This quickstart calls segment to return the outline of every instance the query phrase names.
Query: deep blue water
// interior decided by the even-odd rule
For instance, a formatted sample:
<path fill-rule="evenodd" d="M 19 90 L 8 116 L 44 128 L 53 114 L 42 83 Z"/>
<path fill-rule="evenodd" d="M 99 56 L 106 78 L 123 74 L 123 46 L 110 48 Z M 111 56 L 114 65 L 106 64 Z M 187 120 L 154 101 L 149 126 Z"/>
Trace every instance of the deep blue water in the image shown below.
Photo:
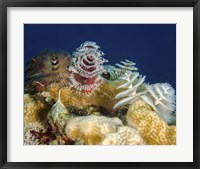
<path fill-rule="evenodd" d="M 146 75 L 146 82 L 152 83 L 163 82 L 168 82 L 176 89 L 176 25 L 174 24 L 24 24 L 24 59 L 25 63 L 40 52 L 41 50 L 48 49 L 54 50 L 63 49 L 71 53 L 77 49 L 84 41 L 93 41 L 97 43 L 105 54 L 104 58 L 109 59 L 109 64 L 113 65 L 120 62 L 121 60 L 128 59 L 136 63 L 136 66 L 139 70 L 140 74 Z"/>

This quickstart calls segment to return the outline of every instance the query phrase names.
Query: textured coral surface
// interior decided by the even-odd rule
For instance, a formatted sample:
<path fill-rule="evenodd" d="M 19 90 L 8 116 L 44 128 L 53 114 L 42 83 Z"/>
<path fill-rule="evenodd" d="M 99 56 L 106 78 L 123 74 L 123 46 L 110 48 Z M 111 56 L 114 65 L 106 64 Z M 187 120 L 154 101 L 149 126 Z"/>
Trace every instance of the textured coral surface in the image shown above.
<path fill-rule="evenodd" d="M 47 120 L 47 113 L 48 113 L 50 109 L 48 105 L 45 101 L 44 97 L 40 94 L 31 95 L 25 94 L 24 97 L 24 121 L 25 125 L 32 123 L 39 122 L 43 122 Z"/>
<path fill-rule="evenodd" d="M 140 134 L 147 143 L 147 144 L 154 145 L 175 145 L 176 143 L 176 126 L 168 126 L 166 122 L 165 122 L 158 116 L 156 112 L 152 110 L 152 109 L 149 105 L 145 103 L 140 100 L 134 102 L 129 108 L 127 115 L 127 122 L 129 126 L 133 126 L 137 128 L 138 128 Z"/>
<path fill-rule="evenodd" d="M 93 145 L 94 144 L 99 144 L 104 138 L 108 133 L 113 133 L 117 131 L 117 126 L 122 126 L 122 123 L 120 119 L 116 118 L 109 118 L 104 116 L 100 116 L 90 115 L 91 116 L 78 117 L 74 118 L 68 122 L 68 123 L 65 129 L 66 135 L 71 139 L 75 141 L 80 141 L 84 143 L 85 144 Z"/>
<path fill-rule="evenodd" d="M 111 133 L 106 135 L 105 139 L 101 142 L 101 145 L 141 145 L 145 144 L 144 140 L 142 138 L 139 134 L 138 130 L 134 128 L 125 126 L 123 126 L 118 128 L 116 133 Z"/>
<path fill-rule="evenodd" d="M 74 106 L 78 108 L 83 108 L 89 105 L 99 106 L 103 107 L 109 111 L 113 111 L 113 107 L 116 102 L 115 97 L 115 96 L 120 90 L 111 84 L 106 83 L 102 83 L 100 87 L 92 93 L 88 95 L 85 95 L 78 92 L 70 88 L 62 88 L 61 97 L 60 95 L 62 103 L 66 106 Z M 59 99 L 58 98 L 58 93 L 59 89 L 57 86 L 53 87 L 52 86 L 47 88 L 47 92 L 49 92 L 50 96 L 55 100 Z"/>

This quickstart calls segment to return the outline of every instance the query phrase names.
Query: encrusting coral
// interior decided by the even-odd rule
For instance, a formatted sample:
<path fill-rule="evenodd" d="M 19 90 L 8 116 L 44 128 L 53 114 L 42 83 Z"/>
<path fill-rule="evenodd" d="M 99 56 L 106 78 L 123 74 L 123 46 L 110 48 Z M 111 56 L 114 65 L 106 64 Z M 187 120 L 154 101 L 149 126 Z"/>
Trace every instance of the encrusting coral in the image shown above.
<path fill-rule="evenodd" d="M 176 126 L 170 126 L 163 120 L 159 116 L 152 108 L 152 107 L 143 101 L 139 100 L 137 100 L 130 106 L 126 117 L 128 126 L 136 127 L 138 129 L 139 133 L 144 140 L 145 140 L 147 144 L 154 145 L 175 145 L 176 143 Z"/>
<path fill-rule="evenodd" d="M 90 115 L 91 116 L 77 117 L 76 117 L 70 120 L 67 125 L 65 129 L 66 135 L 71 139 L 75 141 L 83 142 L 83 144 L 88 144 L 90 145 L 99 144 L 104 138 L 108 133 L 113 133 L 117 131 L 117 127 L 120 126 L 122 126 L 122 124 L 121 120 L 115 117 L 116 118 L 109 118 L 104 116 L 100 116 Z"/>
<path fill-rule="evenodd" d="M 77 92 L 71 88 L 66 87 L 61 89 L 62 91 L 60 98 L 61 98 L 63 105 L 67 106 L 65 107 L 72 106 L 73 106 L 79 109 L 85 108 L 86 107 L 90 105 L 93 105 L 98 107 L 102 107 L 108 111 L 111 112 L 113 111 L 113 107 L 116 103 L 115 95 L 121 91 L 123 90 L 121 89 L 115 89 L 117 88 L 113 85 L 108 83 L 103 83 L 99 86 L 100 87 L 93 92 L 93 93 L 86 95 L 80 94 L 82 93 Z M 58 93 L 59 89 L 56 85 L 55 87 L 48 87 L 46 91 L 48 92 L 53 100 L 57 100 L 58 98 Z"/>
<path fill-rule="evenodd" d="M 101 145 L 144 145 L 145 143 L 143 139 L 139 134 L 138 130 L 134 128 L 126 126 L 123 126 L 118 128 L 116 133 L 111 133 L 107 135 L 106 136 L 102 142 L 101 141 Z"/>
<path fill-rule="evenodd" d="M 50 108 L 45 100 L 45 97 L 42 96 L 42 94 L 38 94 L 38 93 L 33 95 L 25 94 L 24 97 L 24 121 L 25 125 L 37 122 L 42 123 L 47 121 L 47 113 L 49 112 Z"/>

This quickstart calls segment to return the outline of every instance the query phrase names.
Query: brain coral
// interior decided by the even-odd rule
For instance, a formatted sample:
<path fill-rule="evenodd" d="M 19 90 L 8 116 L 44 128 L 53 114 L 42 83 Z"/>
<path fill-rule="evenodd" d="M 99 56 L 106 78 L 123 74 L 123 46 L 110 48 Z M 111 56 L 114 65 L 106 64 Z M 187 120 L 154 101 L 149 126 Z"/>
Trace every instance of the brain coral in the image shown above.
<path fill-rule="evenodd" d="M 170 126 L 160 118 L 156 112 L 147 104 L 141 100 L 137 100 L 130 106 L 127 115 L 127 123 L 129 126 L 133 126 L 137 128 L 138 128 L 140 134 L 147 144 L 154 145 L 175 145 L 176 143 L 176 126 Z"/>
<path fill-rule="evenodd" d="M 100 116 L 90 115 L 91 116 L 78 117 L 71 119 L 68 123 L 65 129 L 66 135 L 71 139 L 75 141 L 85 142 L 84 143 L 84 144 L 95 145 L 93 144 L 98 144 L 103 140 L 106 135 L 106 134 L 116 132 L 117 130 L 117 126 L 122 126 L 122 123 L 120 119 L 116 118 L 108 118 L 104 116 Z"/>
<path fill-rule="evenodd" d="M 124 126 L 120 127 L 119 127 L 116 133 L 112 133 L 108 134 L 105 138 L 101 143 L 101 145 L 141 145 L 145 144 L 142 138 L 139 134 L 139 133 L 135 128 Z"/>

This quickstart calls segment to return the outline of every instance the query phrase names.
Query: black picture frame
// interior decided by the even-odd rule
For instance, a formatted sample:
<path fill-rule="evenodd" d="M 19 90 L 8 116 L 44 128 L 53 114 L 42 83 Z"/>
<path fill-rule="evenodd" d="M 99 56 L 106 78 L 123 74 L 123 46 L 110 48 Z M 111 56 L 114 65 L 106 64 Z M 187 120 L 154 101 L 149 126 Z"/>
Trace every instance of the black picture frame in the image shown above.
<path fill-rule="evenodd" d="M 167 168 L 195 169 L 200 168 L 200 155 L 199 157 L 200 149 L 200 129 L 199 102 L 198 104 L 200 94 L 199 90 L 200 78 L 199 79 L 200 64 L 200 4 L 199 0 L 98 0 L 94 1 L 90 0 L 0 0 L 0 33 L 1 37 L 0 46 L 0 110 L 0 166 L 2 169 L 13 168 L 11 169 L 26 168 L 28 169 L 31 168 L 87 168 L 91 167 L 92 168 L 139 168 L 144 169 L 162 168 L 169 169 Z M 193 100 L 194 98 L 193 107 L 193 162 L 148 162 L 144 163 L 138 162 L 126 162 L 128 163 L 120 162 L 121 163 L 105 162 L 98 163 L 92 162 L 79 163 L 65 162 L 61 163 L 55 162 L 48 163 L 38 162 L 33 163 L 21 162 L 7 162 L 7 94 L 7 7 L 193 7 L 193 75 L 193 88 L 194 86 L 193 95 Z"/>

